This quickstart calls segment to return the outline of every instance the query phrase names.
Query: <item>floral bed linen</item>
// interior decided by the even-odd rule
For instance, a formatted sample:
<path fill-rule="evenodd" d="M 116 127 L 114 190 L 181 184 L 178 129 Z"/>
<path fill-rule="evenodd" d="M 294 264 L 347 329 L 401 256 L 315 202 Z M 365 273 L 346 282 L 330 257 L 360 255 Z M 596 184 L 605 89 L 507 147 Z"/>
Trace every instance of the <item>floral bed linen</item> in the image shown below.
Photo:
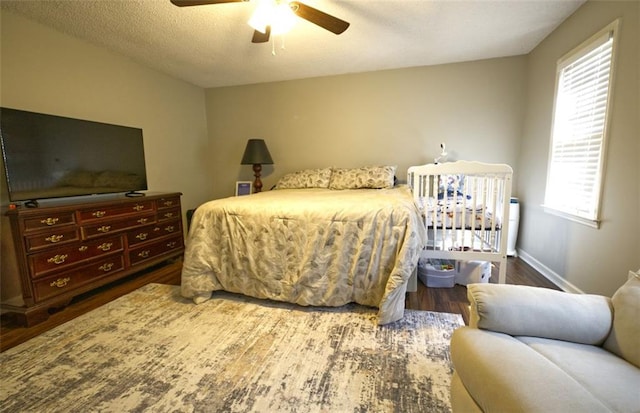
<path fill-rule="evenodd" d="M 352 302 L 379 308 L 378 324 L 387 324 L 403 317 L 407 281 L 416 267 L 420 252 L 427 240 L 425 226 L 407 186 L 386 189 L 335 190 L 320 188 L 275 190 L 252 195 L 211 201 L 198 207 L 193 217 L 185 252 L 181 287 L 182 295 L 198 303 L 209 299 L 213 291 L 223 290 L 255 297 L 294 303 L 305 306 L 339 306 Z"/>

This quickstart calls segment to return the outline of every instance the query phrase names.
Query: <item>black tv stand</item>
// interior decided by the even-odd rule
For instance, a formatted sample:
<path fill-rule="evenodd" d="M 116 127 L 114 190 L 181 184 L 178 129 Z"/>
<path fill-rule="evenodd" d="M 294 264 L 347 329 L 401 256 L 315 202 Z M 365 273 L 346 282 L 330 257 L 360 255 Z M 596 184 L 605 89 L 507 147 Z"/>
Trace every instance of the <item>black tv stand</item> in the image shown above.
<path fill-rule="evenodd" d="M 38 201 L 35 199 L 31 200 L 29 200 L 24 202 L 24 206 L 27 208 L 37 208 L 39 205 Z"/>
<path fill-rule="evenodd" d="M 144 197 L 145 195 L 145 193 L 134 191 L 130 191 L 125 194 L 126 197 Z"/>

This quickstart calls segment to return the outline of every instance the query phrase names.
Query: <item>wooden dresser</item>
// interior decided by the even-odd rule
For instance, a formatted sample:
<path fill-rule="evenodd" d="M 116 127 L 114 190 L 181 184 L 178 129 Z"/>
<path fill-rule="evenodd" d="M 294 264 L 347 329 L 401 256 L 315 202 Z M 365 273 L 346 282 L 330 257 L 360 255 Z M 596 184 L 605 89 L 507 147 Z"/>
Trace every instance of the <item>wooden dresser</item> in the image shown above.
<path fill-rule="evenodd" d="M 2 303 L 2 307 L 5 311 L 17 313 L 23 323 L 29 326 L 48 319 L 50 309 L 67 305 L 73 297 L 182 254 L 184 250 L 180 193 L 163 193 L 130 198 L 121 196 L 95 202 L 62 204 L 54 206 L 12 209 L 8 212 L 15 249 L 24 304 Z"/>

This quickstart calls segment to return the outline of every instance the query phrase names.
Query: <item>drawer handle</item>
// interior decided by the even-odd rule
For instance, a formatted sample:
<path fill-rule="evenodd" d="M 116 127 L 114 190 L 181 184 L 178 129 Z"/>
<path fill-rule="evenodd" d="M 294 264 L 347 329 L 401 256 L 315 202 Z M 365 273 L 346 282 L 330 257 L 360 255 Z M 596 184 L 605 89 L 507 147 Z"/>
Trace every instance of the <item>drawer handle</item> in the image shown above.
<path fill-rule="evenodd" d="M 166 213 L 164 215 L 165 218 L 172 218 L 174 215 L 174 213 L 170 212 Z"/>
<path fill-rule="evenodd" d="M 49 263 L 53 263 L 57 265 L 61 264 L 65 262 L 66 258 L 68 258 L 68 255 L 64 254 L 65 255 L 56 255 L 53 257 L 48 259 L 47 262 Z"/>
<path fill-rule="evenodd" d="M 78 248 L 78 250 L 79 252 L 83 252 L 88 250 L 88 247 L 86 246 L 82 246 Z"/>
<path fill-rule="evenodd" d="M 106 215 L 106 211 L 100 211 L 100 210 L 92 213 L 93 216 L 99 218 L 104 217 Z"/>
<path fill-rule="evenodd" d="M 141 224 L 145 224 L 148 220 L 147 218 L 142 218 L 137 221 L 137 222 Z"/>
<path fill-rule="evenodd" d="M 40 221 L 40 222 L 49 226 L 55 225 L 59 220 L 59 218 L 47 218 Z"/>
<path fill-rule="evenodd" d="M 140 240 L 143 241 L 147 239 L 148 235 L 147 233 L 141 233 L 135 236 L 137 237 L 134 237 Z"/>
<path fill-rule="evenodd" d="M 173 205 L 173 201 L 167 200 L 169 201 L 165 201 L 164 204 L 164 206 L 169 207 Z"/>
<path fill-rule="evenodd" d="M 109 251 L 111 248 L 113 244 L 114 243 L 104 243 L 98 246 L 97 245 L 97 249 L 104 251 Z"/>
<path fill-rule="evenodd" d="M 56 243 L 63 239 L 64 235 L 52 235 L 46 238 L 44 239 L 52 243 Z"/>
<path fill-rule="evenodd" d="M 137 255 L 142 258 L 147 258 L 149 256 L 150 252 L 149 250 L 146 250 L 141 252 Z"/>
<path fill-rule="evenodd" d="M 165 245 L 170 248 L 174 248 L 177 244 L 177 242 L 170 242 Z"/>
<path fill-rule="evenodd" d="M 96 231 L 105 233 L 110 231 L 111 226 L 108 226 L 107 225 L 103 226 L 96 229 L 98 230 Z"/>
<path fill-rule="evenodd" d="M 165 231 L 168 232 L 174 232 L 175 228 L 174 226 L 167 226 L 166 228 L 165 226 Z"/>
<path fill-rule="evenodd" d="M 132 208 L 136 211 L 139 211 L 145 208 L 145 206 L 143 205 L 138 205 L 140 204 L 136 205 Z"/>
<path fill-rule="evenodd" d="M 50 285 L 52 287 L 56 287 L 61 288 L 66 286 L 71 280 L 71 279 L 67 277 L 65 278 L 60 278 L 55 281 L 51 282 Z"/>
<path fill-rule="evenodd" d="M 106 263 L 99 267 L 100 271 L 101 270 L 105 272 L 107 272 L 109 271 L 113 268 L 114 264 L 112 263 Z"/>

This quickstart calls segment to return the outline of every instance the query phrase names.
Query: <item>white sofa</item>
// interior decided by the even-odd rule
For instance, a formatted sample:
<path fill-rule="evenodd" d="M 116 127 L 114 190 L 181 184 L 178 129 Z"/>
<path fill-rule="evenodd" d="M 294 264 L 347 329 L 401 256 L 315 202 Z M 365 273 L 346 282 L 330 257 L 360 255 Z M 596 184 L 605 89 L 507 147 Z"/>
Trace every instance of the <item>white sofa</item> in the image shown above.
<path fill-rule="evenodd" d="M 548 289 L 514 285 L 474 284 L 468 286 L 468 295 L 471 305 L 470 325 L 454 331 L 451 342 L 451 354 L 455 372 L 452 380 L 451 399 L 453 412 L 566 412 L 640 412 L 640 276 L 630 271 L 630 279 L 610 298 L 596 295 L 572 294 Z"/>

